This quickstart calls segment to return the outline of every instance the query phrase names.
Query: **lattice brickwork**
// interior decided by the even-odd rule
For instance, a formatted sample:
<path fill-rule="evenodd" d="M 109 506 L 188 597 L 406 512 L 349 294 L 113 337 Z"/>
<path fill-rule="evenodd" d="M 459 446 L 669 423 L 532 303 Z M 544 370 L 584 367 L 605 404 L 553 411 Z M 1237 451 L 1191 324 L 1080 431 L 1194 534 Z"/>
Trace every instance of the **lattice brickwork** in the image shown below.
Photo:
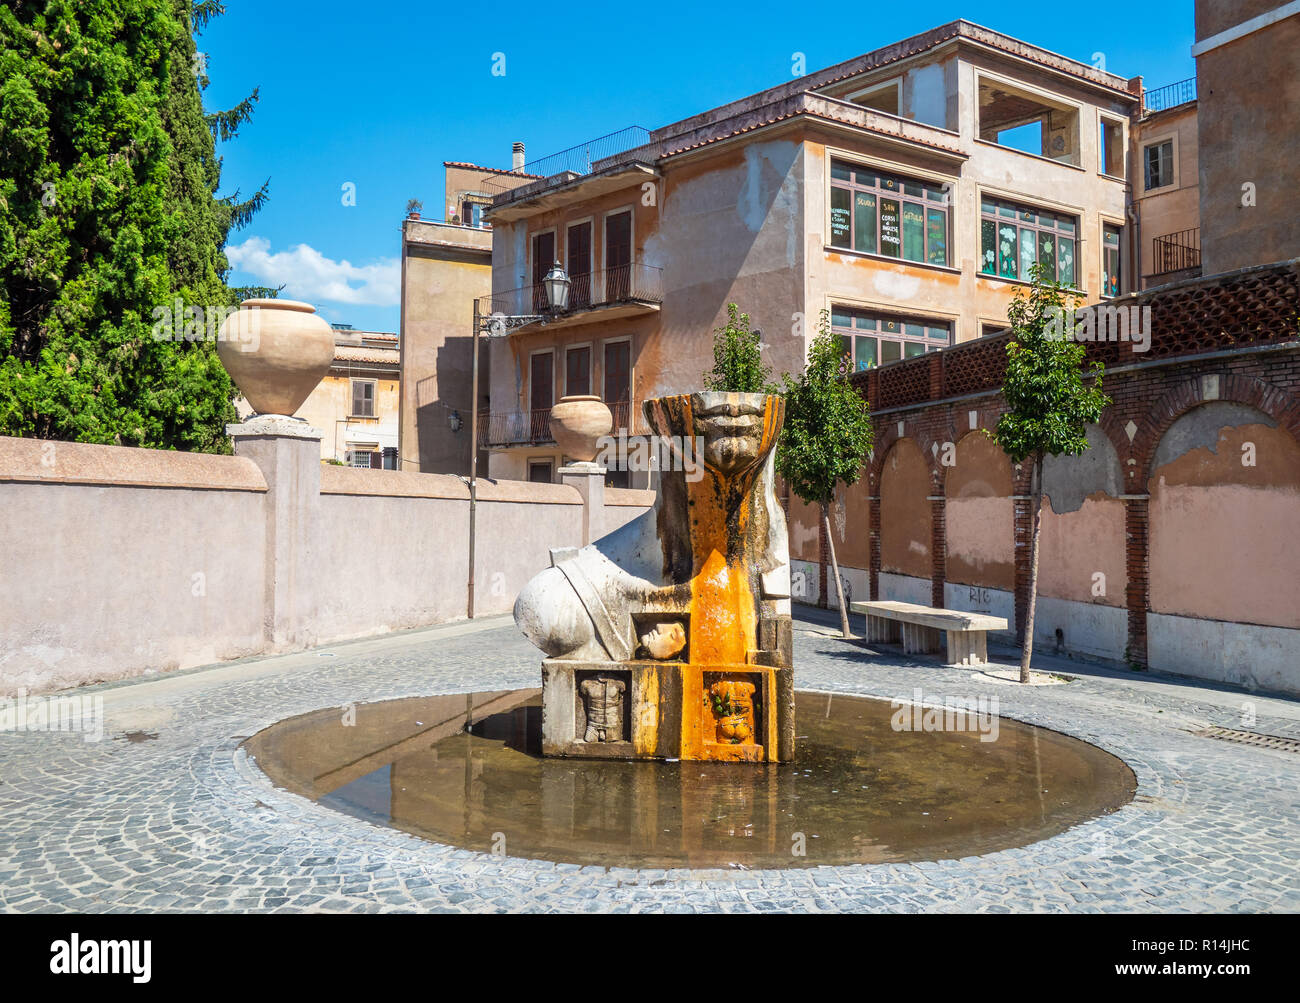
<path fill-rule="evenodd" d="M 1134 352 L 1135 341 L 1088 342 L 1087 359 L 1101 362 L 1107 368 L 1255 345 L 1300 340 L 1300 264 L 1292 263 L 1238 273 L 1227 277 L 1183 283 L 1167 291 L 1124 297 L 1107 305 L 1122 308 L 1150 308 L 1150 340 L 1147 352 Z M 1009 332 L 952 347 L 935 356 L 927 355 L 855 375 L 852 382 L 870 397 L 873 410 L 902 407 L 996 389 L 1002 384 Z M 936 381 L 934 366 L 941 367 Z"/>

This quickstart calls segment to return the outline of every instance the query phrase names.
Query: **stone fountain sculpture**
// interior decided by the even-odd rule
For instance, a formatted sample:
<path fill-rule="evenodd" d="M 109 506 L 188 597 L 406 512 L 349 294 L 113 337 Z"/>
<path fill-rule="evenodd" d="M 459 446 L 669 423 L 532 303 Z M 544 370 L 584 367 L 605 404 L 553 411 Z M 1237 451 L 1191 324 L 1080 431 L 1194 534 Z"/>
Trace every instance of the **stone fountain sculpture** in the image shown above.
<path fill-rule="evenodd" d="M 548 656 L 543 662 L 543 751 L 546 755 L 759 762 L 793 759 L 794 725 L 788 542 L 785 519 L 774 493 L 774 449 L 785 415 L 780 397 L 755 394 L 704 392 L 646 400 L 643 413 L 675 462 L 661 465 L 658 497 L 650 512 L 586 547 L 552 549 L 552 566 L 534 577 L 520 593 L 514 609 L 517 626 Z"/>

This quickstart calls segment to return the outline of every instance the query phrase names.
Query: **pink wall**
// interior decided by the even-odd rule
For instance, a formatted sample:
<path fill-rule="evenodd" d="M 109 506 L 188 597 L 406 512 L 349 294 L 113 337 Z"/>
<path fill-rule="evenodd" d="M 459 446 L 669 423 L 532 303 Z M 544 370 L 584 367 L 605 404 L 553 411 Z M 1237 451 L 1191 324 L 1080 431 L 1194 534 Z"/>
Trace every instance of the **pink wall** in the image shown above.
<path fill-rule="evenodd" d="M 918 446 L 910 439 L 902 439 L 892 447 L 883 464 L 881 492 L 881 566 L 884 571 L 929 579 L 932 573 L 931 544 L 932 508 L 928 500 L 932 482 L 928 465 Z"/>
<path fill-rule="evenodd" d="M 951 582 L 1008 590 L 1014 588 L 1014 504 L 1012 498 L 1012 476 L 1010 462 L 996 442 L 981 430 L 968 434 L 956 443 L 952 465 L 948 468 L 945 487 L 946 546 L 946 579 Z"/>
<path fill-rule="evenodd" d="M 1300 456 L 1300 446 L 1286 431 L 1261 424 L 1222 427 L 1214 452 L 1202 445 L 1155 469 L 1151 489 L 1151 607 L 1157 612 L 1292 628 L 1300 627 Z"/>
<path fill-rule="evenodd" d="M 1044 499 L 1039 565 L 1039 595 L 1125 608 L 1127 582 L 1125 520 L 1124 502 L 1098 492 L 1085 500 L 1079 510 L 1058 515 L 1052 510 L 1050 497 Z"/>

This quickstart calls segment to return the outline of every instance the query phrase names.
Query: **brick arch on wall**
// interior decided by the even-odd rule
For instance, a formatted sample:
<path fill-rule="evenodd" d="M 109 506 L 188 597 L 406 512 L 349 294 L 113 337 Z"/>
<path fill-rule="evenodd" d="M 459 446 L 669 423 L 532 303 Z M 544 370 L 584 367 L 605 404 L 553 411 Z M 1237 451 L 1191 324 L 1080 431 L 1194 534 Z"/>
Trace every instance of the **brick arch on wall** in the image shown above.
<path fill-rule="evenodd" d="M 922 422 L 914 418 L 902 419 L 904 427 L 903 435 L 899 435 L 897 426 L 899 419 L 878 422 L 876 428 L 876 436 L 868 467 L 868 482 L 872 489 L 871 494 L 877 496 L 885 459 L 895 446 L 905 439 L 913 442 L 930 465 L 932 480 L 936 475 L 937 462 L 931 449 L 933 438 L 922 426 Z"/>
<path fill-rule="evenodd" d="M 1097 424 L 1111 444 L 1120 460 L 1121 465 L 1130 457 L 1133 445 L 1126 432 L 1127 419 L 1118 409 L 1112 406 L 1104 409 Z"/>
<path fill-rule="evenodd" d="M 1180 617 L 1296 631 L 1282 644 L 1293 649 L 1300 637 L 1300 614 L 1294 597 L 1295 568 L 1300 561 L 1300 541 L 1294 531 L 1300 507 L 1300 438 L 1286 416 L 1296 401 L 1290 393 L 1257 394 L 1248 402 L 1212 394 L 1189 406 L 1180 407 L 1159 439 L 1152 439 L 1145 475 L 1150 527 L 1147 562 L 1150 584 L 1147 606 L 1148 617 Z M 1178 658 L 1167 620 L 1161 620 L 1161 650 L 1150 654 L 1162 669 Z M 1223 670 L 1245 679 L 1257 669 L 1225 656 Z M 1263 408 L 1263 403 L 1272 403 L 1272 415 Z M 1250 459 L 1241 451 L 1250 446 Z"/>
<path fill-rule="evenodd" d="M 955 576 L 960 583 L 1008 590 L 1014 590 L 1015 538 L 1014 496 L 1016 492 L 1016 477 L 1014 465 L 999 444 L 984 433 L 995 426 L 997 413 L 978 416 L 977 425 L 961 434 L 953 443 L 958 452 L 984 439 L 991 454 L 989 458 L 996 469 L 983 465 L 975 470 L 986 479 L 994 494 L 958 497 L 956 478 L 968 476 L 969 470 L 960 463 L 945 469 L 942 494 L 943 530 L 942 568 L 936 563 L 936 575 L 941 569 L 944 586 Z M 980 524 L 995 518 L 997 508 L 1003 508 L 1004 526 L 996 533 L 979 532 Z M 1005 546 L 1007 580 L 1001 580 L 996 552 L 997 546 Z M 957 566 L 951 565 L 955 529 L 959 554 Z M 981 576 L 977 568 L 986 563 L 994 580 Z M 1002 533 L 1006 534 L 999 543 L 995 542 Z M 972 555 L 978 563 L 971 565 Z M 962 576 L 963 563 L 966 574 Z"/>
<path fill-rule="evenodd" d="M 1205 403 L 1222 402 L 1248 405 L 1268 416 L 1300 443 L 1300 398 L 1257 378 L 1225 373 L 1209 373 L 1184 380 L 1166 392 L 1153 403 L 1134 438 L 1130 455 L 1136 462 L 1133 467 L 1137 472 L 1130 490 L 1145 492 L 1147 483 L 1154 472 L 1152 468 L 1156 451 L 1163 437 L 1180 417 Z M 1217 387 L 1217 394 L 1205 392 Z"/>
<path fill-rule="evenodd" d="M 884 527 L 882 488 L 886 461 L 900 448 L 915 450 L 928 475 L 926 490 L 932 493 L 935 480 L 933 457 L 922 447 L 925 440 L 906 434 L 911 430 L 905 425 L 903 437 L 898 436 L 896 426 L 873 455 L 872 494 L 870 501 L 870 554 L 869 589 L 872 599 L 879 598 L 879 577 L 882 567 L 882 546 Z M 934 562 L 934 547 L 935 517 L 931 510 L 928 542 L 931 547 L 931 566 Z M 930 576 L 933 581 L 933 571 Z"/>
<path fill-rule="evenodd" d="M 1182 416 L 1204 404 L 1219 402 L 1247 405 L 1265 414 L 1300 442 L 1300 400 L 1279 387 L 1254 377 L 1226 372 L 1203 372 L 1171 382 L 1147 407 L 1127 418 L 1112 408 L 1103 417 L 1102 427 L 1114 442 L 1121 433 L 1126 515 L 1127 559 L 1126 603 L 1129 622 L 1127 660 L 1144 666 L 1147 662 L 1147 618 L 1150 611 L 1150 515 L 1148 489 L 1156 450 L 1167 432 Z M 1124 428 L 1131 419 L 1137 428 L 1131 444 Z"/>
<path fill-rule="evenodd" d="M 978 401 L 965 401 L 901 417 L 894 413 L 877 419 L 876 436 L 863 479 L 869 504 L 870 535 L 869 592 L 872 599 L 879 599 L 880 545 L 882 529 L 880 503 L 880 491 L 885 460 L 896 445 L 904 439 L 910 439 L 920 452 L 930 472 L 929 502 L 931 509 L 931 601 L 934 606 L 943 606 L 945 576 L 946 538 L 945 494 L 946 468 L 940 463 L 945 442 L 957 443 L 973 431 L 994 428 L 1005 408 L 998 397 L 990 396 Z M 975 412 L 975 428 L 971 427 L 970 415 Z M 903 426 L 900 436 L 899 421 Z"/>

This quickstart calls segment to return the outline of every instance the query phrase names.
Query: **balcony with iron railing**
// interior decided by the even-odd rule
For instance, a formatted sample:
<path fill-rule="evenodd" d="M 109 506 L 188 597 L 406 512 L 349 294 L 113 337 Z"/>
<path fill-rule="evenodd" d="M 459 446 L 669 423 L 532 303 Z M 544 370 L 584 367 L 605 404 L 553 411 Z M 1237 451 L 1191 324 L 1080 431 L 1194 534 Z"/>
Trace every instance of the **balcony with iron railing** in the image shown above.
<path fill-rule="evenodd" d="M 479 298 L 479 315 L 535 315 L 539 318 L 534 324 L 522 325 L 515 330 L 530 331 L 544 324 L 551 329 L 598 321 L 612 320 L 657 312 L 663 301 L 663 280 L 661 268 L 637 262 L 570 276 L 569 302 L 563 311 L 552 310 L 544 283 L 537 283 Z"/>
<path fill-rule="evenodd" d="M 498 412 L 484 411 L 479 412 L 479 448 L 494 449 L 528 446 L 554 445 L 555 441 L 550 428 L 550 408 Z M 644 435 L 649 431 L 630 401 L 617 401 L 608 405 L 613 418 L 612 435 L 617 436 L 621 430 L 627 435 Z"/>
<path fill-rule="evenodd" d="M 1199 227 L 1158 236 L 1153 238 L 1152 268 L 1147 277 L 1160 276 L 1201 267 L 1201 252 L 1199 240 Z"/>

